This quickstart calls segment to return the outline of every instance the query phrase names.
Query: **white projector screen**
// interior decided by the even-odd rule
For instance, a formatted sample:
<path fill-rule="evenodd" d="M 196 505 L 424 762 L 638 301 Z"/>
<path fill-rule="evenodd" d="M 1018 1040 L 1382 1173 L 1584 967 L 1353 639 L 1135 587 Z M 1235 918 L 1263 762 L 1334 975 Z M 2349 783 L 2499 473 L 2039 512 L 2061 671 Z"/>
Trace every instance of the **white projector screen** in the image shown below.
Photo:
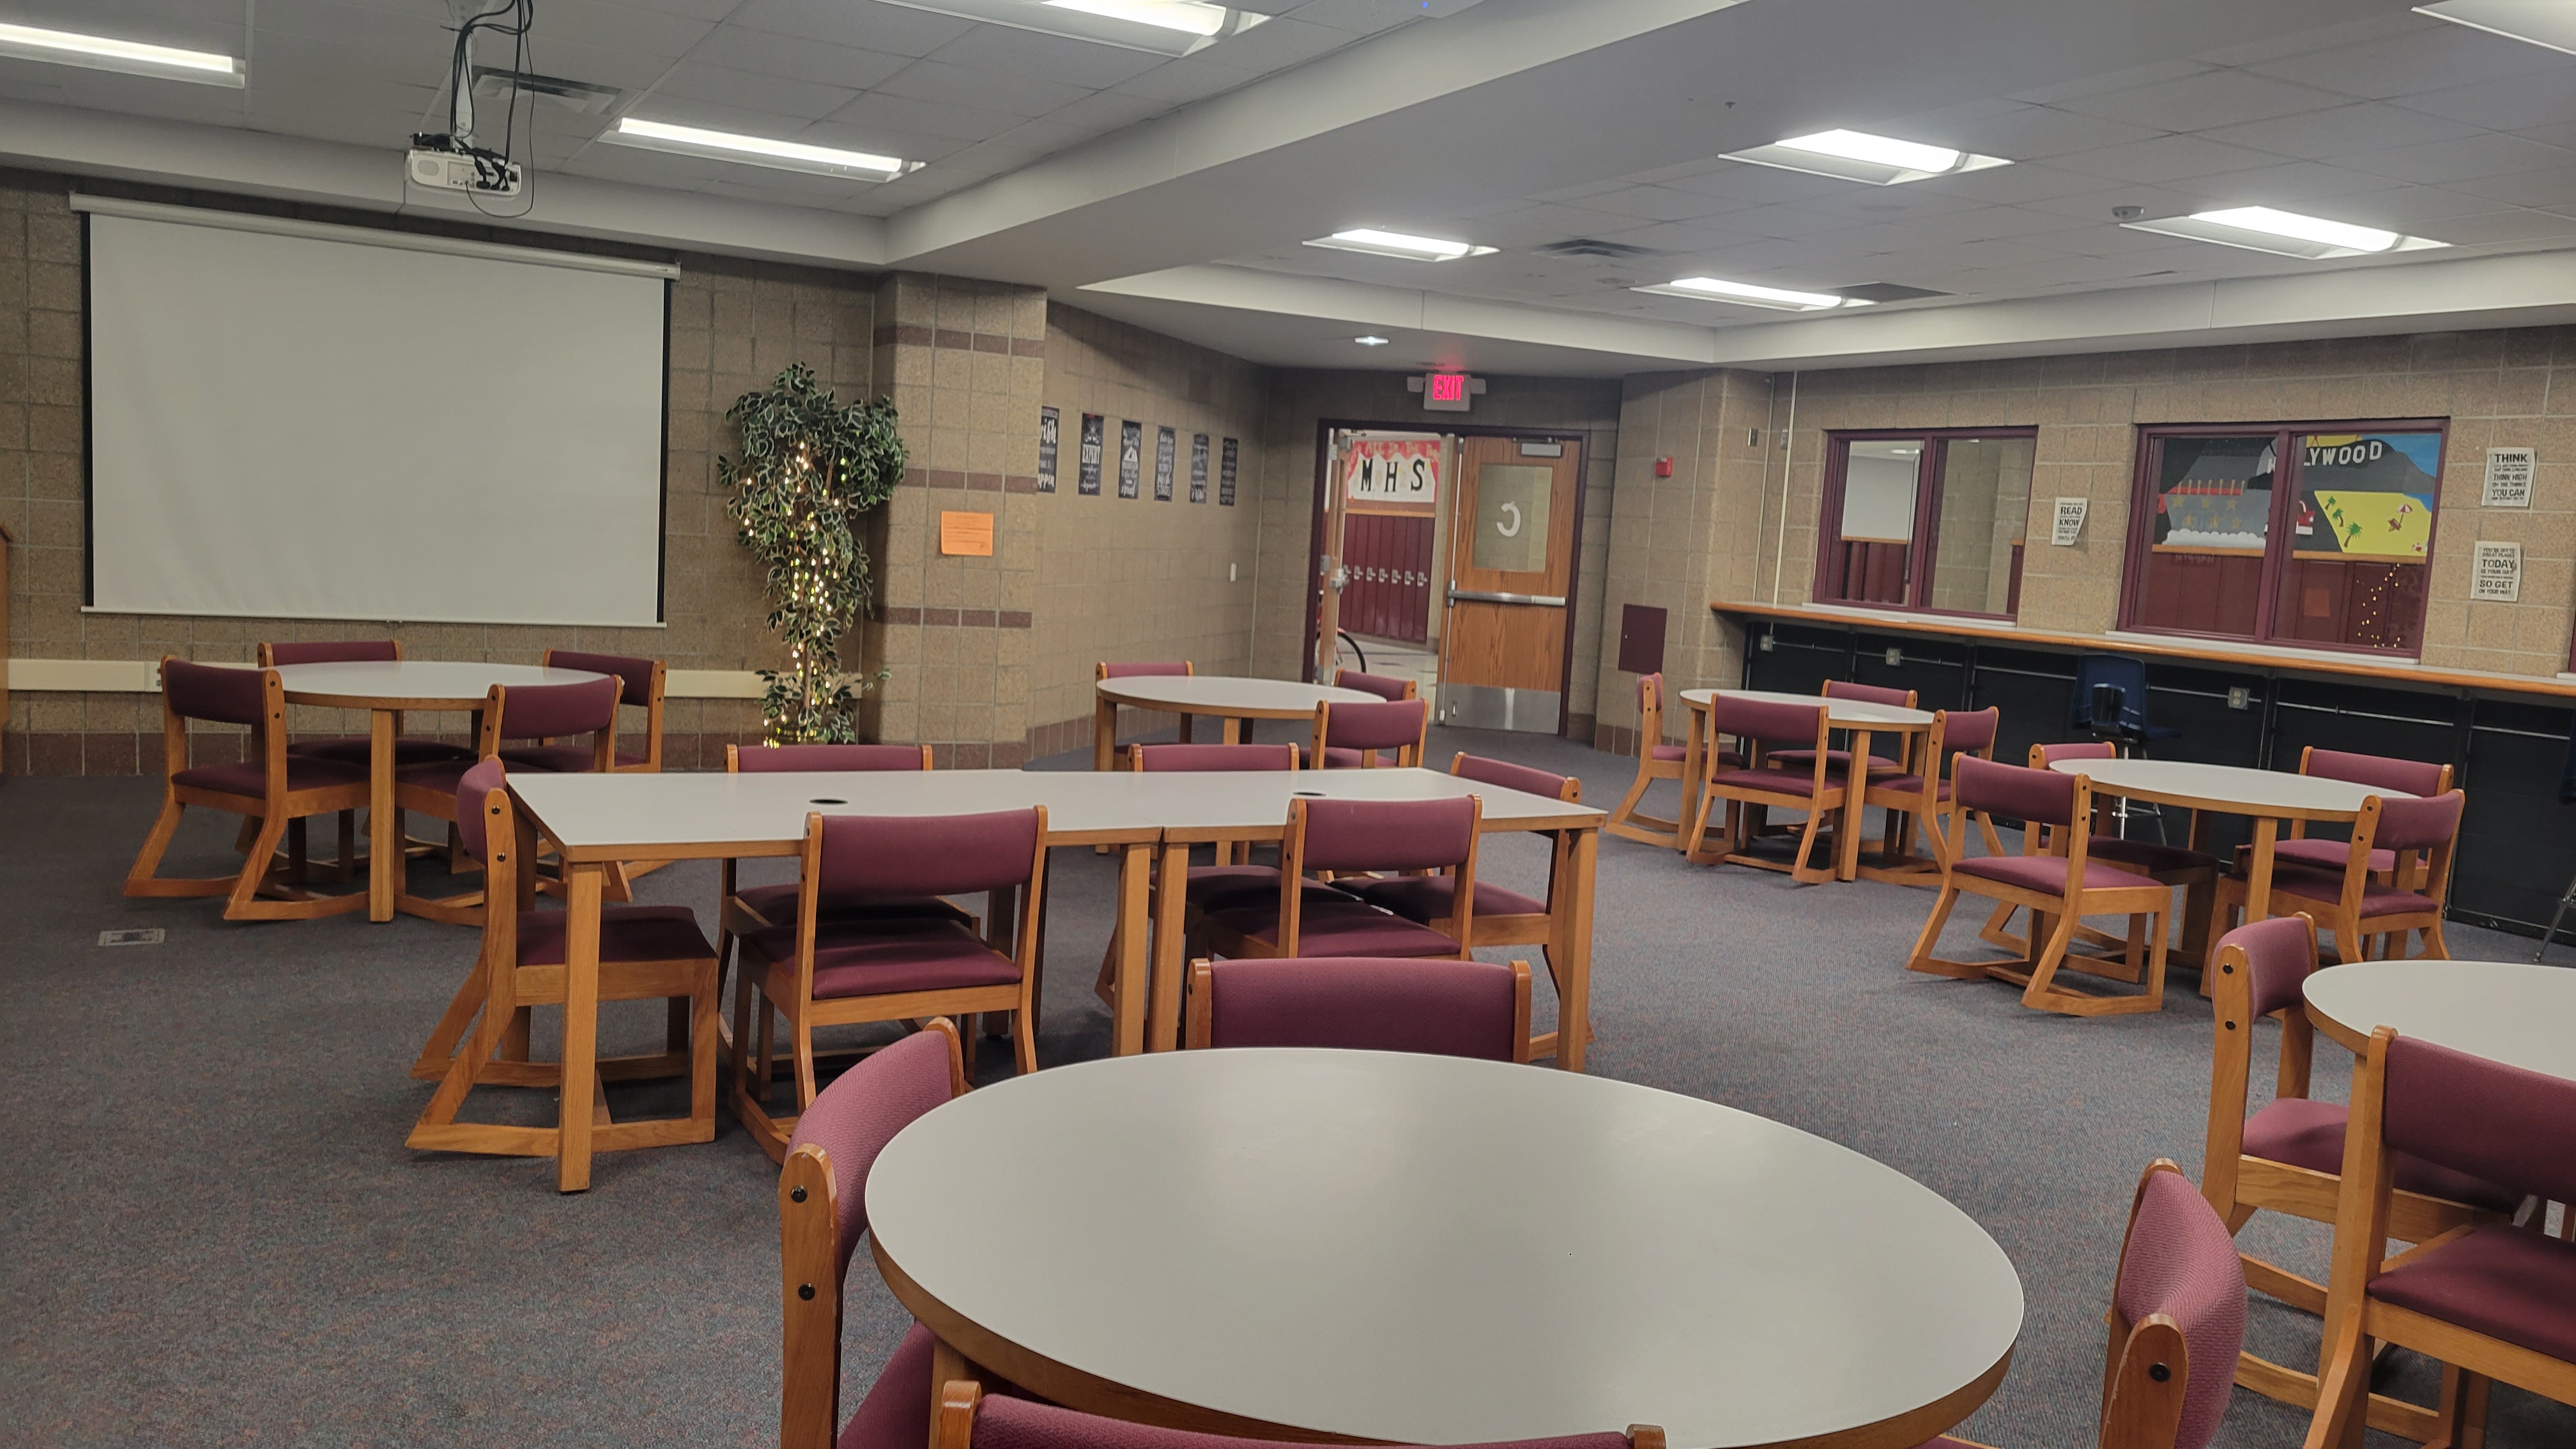
<path fill-rule="evenodd" d="M 660 277 L 335 239 L 364 231 L 285 235 L 100 212 L 89 217 L 91 608 L 110 612 L 392 621 L 650 626 L 660 622 L 666 282 Z"/>

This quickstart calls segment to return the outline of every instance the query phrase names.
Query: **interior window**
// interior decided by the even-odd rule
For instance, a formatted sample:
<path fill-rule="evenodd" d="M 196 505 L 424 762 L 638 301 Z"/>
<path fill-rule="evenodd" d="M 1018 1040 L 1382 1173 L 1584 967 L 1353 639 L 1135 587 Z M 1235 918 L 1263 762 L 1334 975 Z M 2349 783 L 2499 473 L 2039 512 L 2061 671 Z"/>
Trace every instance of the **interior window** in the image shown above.
<path fill-rule="evenodd" d="M 2029 432 L 1956 430 L 1899 436 L 1833 435 L 1829 440 L 1829 481 L 1814 597 L 1820 600 L 1893 608 L 2008 617 L 2017 611 L 2036 440 Z"/>

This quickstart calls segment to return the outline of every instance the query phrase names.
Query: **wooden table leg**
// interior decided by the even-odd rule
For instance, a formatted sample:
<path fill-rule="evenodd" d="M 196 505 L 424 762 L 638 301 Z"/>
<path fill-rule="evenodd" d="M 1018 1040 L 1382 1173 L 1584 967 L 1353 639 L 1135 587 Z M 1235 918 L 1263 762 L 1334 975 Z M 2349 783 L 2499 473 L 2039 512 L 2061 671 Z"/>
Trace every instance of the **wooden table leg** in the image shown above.
<path fill-rule="evenodd" d="M 597 862 L 563 863 L 567 889 L 566 991 L 560 1073 L 558 1187 L 564 1193 L 587 1190 L 590 1182 L 596 1084 L 596 1048 L 601 918 L 604 866 Z"/>
<path fill-rule="evenodd" d="M 1221 742 L 1228 745 L 1242 743 L 1242 728 L 1244 721 L 1232 716 L 1221 717 Z M 1320 769 L 1321 760 L 1314 762 Z"/>
<path fill-rule="evenodd" d="M 394 806 L 395 714 L 389 710 L 370 711 L 369 785 L 369 920 L 376 923 L 390 922 L 395 914 L 395 899 L 407 861 L 400 832 L 400 813 Z"/>
<path fill-rule="evenodd" d="M 1096 701 L 1095 716 L 1095 735 L 1093 765 L 1094 771 L 1108 771 L 1115 766 L 1115 740 L 1118 710 L 1117 703 L 1102 697 Z"/>
<path fill-rule="evenodd" d="M 1563 911 L 1557 925 L 1559 935 L 1554 954 L 1561 967 L 1556 1059 L 1559 1069 L 1581 1073 L 1589 1030 L 1589 968 L 1593 929 L 1594 883 L 1599 833 L 1597 827 L 1572 831 Z"/>
<path fill-rule="evenodd" d="M 1146 1050 L 1156 1052 L 1176 1050 L 1181 1044 L 1180 1027 L 1183 983 L 1186 972 L 1184 933 L 1189 845 L 1174 843 L 1161 846 L 1154 906 L 1150 995 Z"/>
<path fill-rule="evenodd" d="M 1698 815 L 1705 751 L 1714 748 L 1714 741 L 1708 737 L 1710 711 L 1699 704 L 1684 701 L 1688 722 L 1683 775 L 1680 785 L 1681 800 L 1677 817 L 1676 848 L 1687 854 L 1689 833 Z M 1648 752 L 1662 741 L 1640 739 L 1640 753 Z"/>
<path fill-rule="evenodd" d="M 1865 806 L 1863 802 L 1867 777 L 1868 748 L 1871 732 L 1864 727 L 1851 730 L 1847 743 L 1849 757 L 1842 817 L 1836 832 L 1836 860 L 1834 873 L 1836 880 L 1848 882 L 1857 879 L 1861 836 L 1865 827 Z"/>
<path fill-rule="evenodd" d="M 1157 842 L 1128 842 L 1121 849 L 1117 912 L 1117 965 L 1113 987 L 1113 1056 L 1139 1055 L 1145 1048 L 1149 976 L 1149 926 L 1147 905 L 1150 864 Z"/>
<path fill-rule="evenodd" d="M 2256 817 L 2248 873 L 2247 897 L 2245 904 L 2245 924 L 2253 924 L 2267 917 L 2279 821 L 2269 817 Z"/>

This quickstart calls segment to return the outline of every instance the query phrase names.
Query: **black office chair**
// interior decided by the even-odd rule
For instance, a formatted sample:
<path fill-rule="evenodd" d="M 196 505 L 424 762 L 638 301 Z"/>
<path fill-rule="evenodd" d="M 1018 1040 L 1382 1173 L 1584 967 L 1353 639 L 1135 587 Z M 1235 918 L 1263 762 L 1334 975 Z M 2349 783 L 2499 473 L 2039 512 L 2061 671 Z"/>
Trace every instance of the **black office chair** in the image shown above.
<path fill-rule="evenodd" d="M 2107 654 L 2079 655 L 2070 700 L 2069 729 L 2086 731 L 2096 740 L 2115 744 L 2124 756 L 2146 758 L 2150 742 L 2180 738 L 2180 729 L 2153 724 L 2149 717 L 2149 693 L 2144 660 L 2133 657 Z M 2117 809 L 2118 833 L 2124 838 L 2132 804 L 2123 797 Z M 2162 809 L 2147 810 L 2155 819 L 2160 843 L 2166 840 Z"/>

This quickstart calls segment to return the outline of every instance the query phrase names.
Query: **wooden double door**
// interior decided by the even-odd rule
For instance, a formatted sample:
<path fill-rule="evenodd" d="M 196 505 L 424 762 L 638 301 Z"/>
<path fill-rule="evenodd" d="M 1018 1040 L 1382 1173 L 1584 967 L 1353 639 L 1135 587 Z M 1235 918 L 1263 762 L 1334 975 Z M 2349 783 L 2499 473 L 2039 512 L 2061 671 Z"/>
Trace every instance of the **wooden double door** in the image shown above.
<path fill-rule="evenodd" d="M 1565 670 L 1580 507 L 1581 443 L 1577 440 L 1476 436 L 1462 440 L 1458 485 L 1452 511 L 1438 715 L 1443 724 L 1558 734 L 1564 729 Z"/>

